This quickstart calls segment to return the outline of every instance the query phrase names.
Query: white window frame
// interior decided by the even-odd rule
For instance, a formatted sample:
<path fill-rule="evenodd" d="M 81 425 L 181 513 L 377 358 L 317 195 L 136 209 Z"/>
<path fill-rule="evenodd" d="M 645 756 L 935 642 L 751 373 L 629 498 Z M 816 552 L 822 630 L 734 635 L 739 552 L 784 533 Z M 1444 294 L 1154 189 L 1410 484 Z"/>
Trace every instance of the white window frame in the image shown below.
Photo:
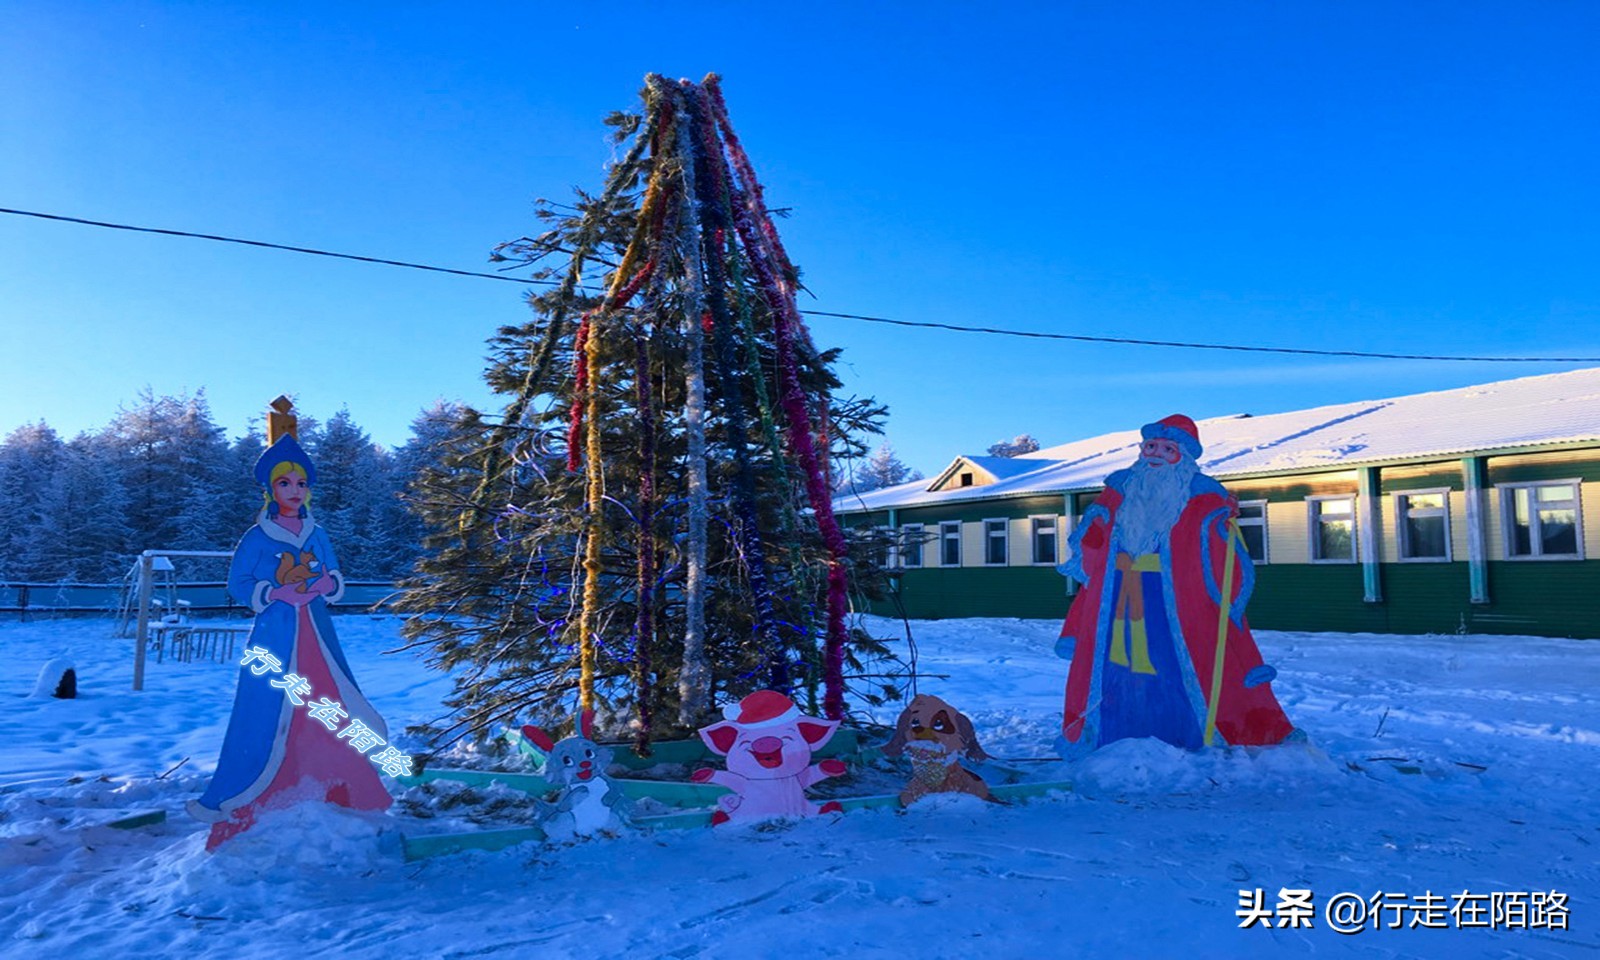
<path fill-rule="evenodd" d="M 1032 515 L 1028 518 L 1029 524 L 1029 540 L 1031 561 L 1033 565 L 1054 567 L 1061 562 L 1062 542 L 1058 515 L 1049 514 L 1047 515 Z M 1041 525 L 1047 525 L 1052 540 L 1055 557 L 1047 560 L 1039 558 L 1039 538 Z"/>
<path fill-rule="evenodd" d="M 1496 485 L 1501 507 L 1502 554 L 1507 561 L 1582 561 L 1586 556 L 1583 528 L 1582 501 L 1582 480 L 1578 478 L 1506 483 Z M 1572 500 L 1576 539 L 1576 554 L 1542 554 L 1542 539 L 1540 535 L 1537 500 L 1533 498 L 1534 508 L 1530 514 L 1530 547 L 1535 551 L 1524 556 L 1512 553 L 1514 538 L 1514 491 L 1521 489 L 1534 489 L 1549 486 L 1570 486 L 1574 492 Z"/>
<path fill-rule="evenodd" d="M 1309 562 L 1315 564 L 1334 564 L 1345 565 L 1358 563 L 1360 559 L 1358 507 L 1358 494 L 1352 493 L 1310 496 L 1306 498 L 1307 510 L 1308 554 Z M 1319 556 L 1321 540 L 1320 530 L 1321 514 L 1320 504 L 1329 501 L 1348 501 L 1350 505 L 1349 519 L 1351 526 L 1351 553 L 1349 557 L 1324 558 Z"/>
<path fill-rule="evenodd" d="M 939 536 L 938 565 L 942 567 L 959 567 L 963 565 L 963 549 L 962 545 L 963 525 L 961 521 L 944 521 L 939 523 Z M 945 548 L 953 540 L 955 548 L 955 563 L 947 563 Z"/>
<path fill-rule="evenodd" d="M 901 524 L 897 545 L 899 552 L 899 566 L 908 569 L 919 569 L 924 566 L 923 559 L 925 525 L 921 523 Z M 914 563 L 910 558 L 915 558 Z"/>
<path fill-rule="evenodd" d="M 1252 562 L 1257 565 L 1265 565 L 1269 563 L 1271 554 L 1270 539 L 1268 532 L 1268 501 L 1263 499 L 1237 501 L 1241 509 L 1247 506 L 1260 506 L 1262 515 L 1258 518 L 1246 518 L 1241 516 L 1235 519 L 1241 529 L 1246 526 L 1259 526 L 1262 533 L 1262 558 L 1258 560 L 1252 558 Z"/>
<path fill-rule="evenodd" d="M 877 525 L 875 529 L 884 542 L 882 558 L 875 558 L 879 569 L 894 569 L 898 563 L 897 550 L 895 544 L 895 529 L 886 525 Z"/>
<path fill-rule="evenodd" d="M 983 522 L 984 545 L 983 558 L 985 566 L 1009 566 L 1010 556 L 1009 549 L 1010 545 L 1009 534 L 1010 520 L 1003 518 L 984 518 Z M 996 539 L 1000 539 L 1002 543 L 1002 551 L 1003 559 L 998 562 L 990 560 L 992 543 Z M 999 524 L 1000 537 L 995 537 L 995 531 L 991 528 L 992 524 Z"/>
<path fill-rule="evenodd" d="M 1398 491 L 1393 492 L 1394 504 L 1397 560 L 1404 563 L 1448 563 L 1453 561 L 1453 553 L 1450 498 L 1451 488 L 1430 488 Z M 1443 517 L 1445 553 L 1442 557 L 1410 556 L 1409 530 L 1406 520 L 1412 516 L 1435 516 Z M 1409 498 L 1424 495 L 1440 495 L 1444 504 L 1439 508 L 1423 508 L 1420 513 L 1409 505 Z"/>

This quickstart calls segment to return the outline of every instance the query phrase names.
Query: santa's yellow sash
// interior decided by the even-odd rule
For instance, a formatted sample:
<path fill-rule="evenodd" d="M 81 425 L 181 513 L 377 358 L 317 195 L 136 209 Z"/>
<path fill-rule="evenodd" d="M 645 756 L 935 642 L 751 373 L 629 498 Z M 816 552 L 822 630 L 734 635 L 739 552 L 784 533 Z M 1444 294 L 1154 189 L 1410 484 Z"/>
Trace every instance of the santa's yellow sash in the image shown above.
<path fill-rule="evenodd" d="M 1144 618 L 1143 572 L 1159 573 L 1162 569 L 1159 554 L 1149 553 L 1136 556 L 1120 552 L 1116 558 L 1116 569 L 1121 573 L 1120 586 L 1115 602 L 1109 658 L 1112 663 L 1132 669 L 1135 673 L 1154 675 L 1157 671 L 1149 659 L 1147 634 Z M 1130 640 L 1132 648 L 1131 665 L 1128 650 Z"/>

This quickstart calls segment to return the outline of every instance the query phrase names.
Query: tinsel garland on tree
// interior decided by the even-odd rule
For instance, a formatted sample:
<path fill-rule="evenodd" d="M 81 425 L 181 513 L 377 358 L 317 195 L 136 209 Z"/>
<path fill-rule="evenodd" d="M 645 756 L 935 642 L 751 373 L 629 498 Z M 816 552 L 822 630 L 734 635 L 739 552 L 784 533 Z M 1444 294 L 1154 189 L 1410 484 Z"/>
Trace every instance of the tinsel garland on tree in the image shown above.
<path fill-rule="evenodd" d="M 512 397 L 499 424 L 476 418 L 462 427 L 481 443 L 430 477 L 431 515 L 438 523 L 437 550 L 405 595 L 404 608 L 421 613 L 405 628 L 414 645 L 430 645 L 436 665 L 458 673 L 452 729 L 481 733 L 529 712 L 549 716 L 591 708 L 633 727 L 641 753 L 655 736 L 689 731 L 709 718 L 714 704 L 765 687 L 784 691 L 833 719 L 844 715 L 846 690 L 871 701 L 894 696 L 900 675 L 883 644 L 846 627 L 847 590 L 879 595 L 884 576 L 834 519 L 827 470 L 830 454 L 863 452 L 862 433 L 878 432 L 883 409 L 867 399 L 832 400 L 834 351 L 818 352 L 795 305 L 798 274 L 785 253 L 749 159 L 734 131 L 715 75 L 700 83 L 647 77 L 642 117 L 614 116 L 619 142 L 634 138 L 597 198 L 583 194 L 555 230 L 503 246 L 498 258 L 533 263 L 565 256 L 556 289 L 530 298 L 539 318 L 524 327 L 502 329 L 489 382 Z M 585 293 L 584 271 L 598 264 L 607 274 L 603 293 Z M 891 665 L 869 674 L 871 660 Z"/>

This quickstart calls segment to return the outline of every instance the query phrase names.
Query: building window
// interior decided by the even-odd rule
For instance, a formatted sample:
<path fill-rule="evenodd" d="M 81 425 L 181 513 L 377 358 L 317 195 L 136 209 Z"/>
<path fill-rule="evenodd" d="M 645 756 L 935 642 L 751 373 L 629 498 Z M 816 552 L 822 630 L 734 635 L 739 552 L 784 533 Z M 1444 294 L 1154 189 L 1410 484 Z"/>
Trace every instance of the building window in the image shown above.
<path fill-rule="evenodd" d="M 939 524 L 940 550 L 940 565 L 945 566 L 959 567 L 962 562 L 961 542 L 962 538 L 962 524 L 958 521 L 953 522 L 943 522 Z"/>
<path fill-rule="evenodd" d="M 959 487 L 970 487 L 973 485 L 974 477 L 973 473 L 969 472 L 964 472 L 959 474 Z"/>
<path fill-rule="evenodd" d="M 1395 495 L 1396 522 L 1399 558 L 1403 561 L 1447 561 L 1451 559 L 1449 524 L 1448 490 L 1416 491 Z"/>
<path fill-rule="evenodd" d="M 1058 551 L 1057 518 L 1053 516 L 1036 516 L 1030 518 L 1032 553 L 1032 563 L 1037 564 L 1045 564 L 1053 566 L 1058 563 Z"/>
<path fill-rule="evenodd" d="M 1506 556 L 1510 559 L 1583 559 L 1580 483 L 1577 479 L 1576 480 L 1500 486 L 1505 530 Z"/>
<path fill-rule="evenodd" d="M 924 525 L 920 524 L 906 524 L 901 527 L 900 547 L 900 559 L 901 565 L 907 568 L 920 568 L 923 564 Z"/>
<path fill-rule="evenodd" d="M 1354 498 L 1347 496 L 1315 497 L 1308 499 L 1311 562 L 1351 563 L 1356 561 Z"/>
<path fill-rule="evenodd" d="M 1266 514 L 1267 500 L 1240 501 L 1237 524 L 1248 554 L 1253 562 L 1257 564 L 1268 563 L 1266 525 Z"/>
<path fill-rule="evenodd" d="M 878 567 L 887 569 L 893 566 L 895 562 L 895 552 L 893 548 L 894 532 L 891 527 L 883 526 L 874 527 L 874 534 L 872 542 L 872 552 L 873 561 Z"/>
<path fill-rule="evenodd" d="M 1008 532 L 1009 522 L 1004 519 L 987 519 L 983 521 L 985 534 L 985 565 L 1005 565 L 1008 561 Z"/>

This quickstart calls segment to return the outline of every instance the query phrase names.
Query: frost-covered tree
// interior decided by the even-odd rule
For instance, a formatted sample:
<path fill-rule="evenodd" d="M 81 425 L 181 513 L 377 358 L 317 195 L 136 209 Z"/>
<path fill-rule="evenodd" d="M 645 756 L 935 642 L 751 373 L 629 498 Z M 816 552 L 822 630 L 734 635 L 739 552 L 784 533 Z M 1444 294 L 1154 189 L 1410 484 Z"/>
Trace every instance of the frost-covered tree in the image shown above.
<path fill-rule="evenodd" d="M 57 475 L 64 453 L 64 445 L 57 432 L 42 421 L 24 425 L 11 432 L 0 446 L 0 488 L 7 492 L 7 507 L 0 511 L 0 580 L 23 582 L 35 580 L 36 565 L 40 562 L 38 533 L 41 501 Z"/>
<path fill-rule="evenodd" d="M 427 527 L 423 518 L 427 511 L 438 505 L 428 502 L 428 487 L 422 483 L 424 475 L 434 467 L 460 429 L 466 411 L 460 404 L 440 399 L 422 410 L 411 422 L 411 434 L 406 443 L 393 451 L 390 457 L 392 492 L 382 500 L 375 518 L 383 551 L 376 564 L 382 576 L 397 579 L 410 575 L 423 553 Z"/>
<path fill-rule="evenodd" d="M 898 458 L 891 443 L 886 439 L 869 458 L 855 466 L 840 487 L 840 494 L 863 493 L 926 478 L 921 472 L 909 467 Z"/>
<path fill-rule="evenodd" d="M 103 441 L 83 434 L 64 446 L 55 474 L 41 490 L 37 521 L 28 533 L 29 546 L 26 551 L 32 565 L 28 579 L 38 581 L 110 582 L 121 578 L 134 551 L 130 547 L 125 495 L 113 464 L 109 460 Z"/>
<path fill-rule="evenodd" d="M 318 477 L 311 502 L 319 523 L 326 526 L 336 545 L 341 566 L 350 579 L 367 579 L 380 574 L 384 549 L 379 518 L 385 503 L 395 495 L 388 451 L 372 442 L 369 435 L 355 423 L 347 408 L 341 408 L 308 438 L 307 450 L 316 465 Z"/>
<path fill-rule="evenodd" d="M 1040 444 L 1034 437 L 1028 434 L 1017 436 L 1010 441 L 1000 441 L 990 446 L 986 451 L 989 456 L 1009 458 L 1018 456 L 1022 454 L 1035 452 L 1040 449 Z"/>
<path fill-rule="evenodd" d="M 224 430 L 213 421 L 203 389 L 192 396 L 157 396 L 147 387 L 132 404 L 122 408 L 101 435 L 106 453 L 117 470 L 127 497 L 127 518 L 135 550 L 158 548 L 223 549 L 230 547 L 248 521 L 236 519 L 252 512 L 249 504 L 234 505 L 219 493 L 233 467 Z"/>

